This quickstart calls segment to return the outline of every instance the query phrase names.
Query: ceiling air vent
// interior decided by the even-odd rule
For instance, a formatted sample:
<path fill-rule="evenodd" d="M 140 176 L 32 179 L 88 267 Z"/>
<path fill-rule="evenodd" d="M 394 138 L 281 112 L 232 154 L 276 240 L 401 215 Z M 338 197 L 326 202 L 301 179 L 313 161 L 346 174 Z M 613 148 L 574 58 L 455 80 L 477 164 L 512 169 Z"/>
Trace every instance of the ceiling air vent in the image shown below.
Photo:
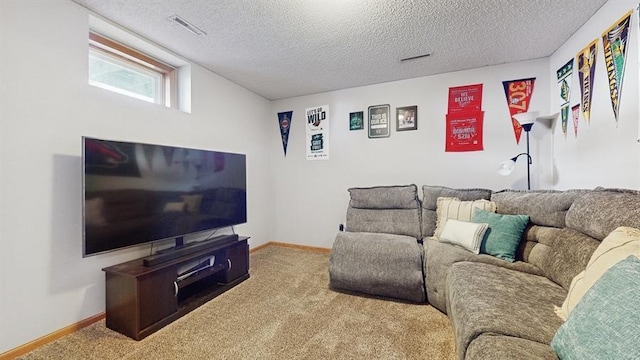
<path fill-rule="evenodd" d="M 184 19 L 177 15 L 173 15 L 167 19 L 179 25 L 190 32 L 198 36 L 203 36 L 207 34 L 202 30 L 190 23 Z"/>
<path fill-rule="evenodd" d="M 429 53 L 425 54 L 420 55 L 400 59 L 400 62 L 402 62 L 419 59 L 421 58 L 425 58 L 431 56 L 431 54 Z"/>

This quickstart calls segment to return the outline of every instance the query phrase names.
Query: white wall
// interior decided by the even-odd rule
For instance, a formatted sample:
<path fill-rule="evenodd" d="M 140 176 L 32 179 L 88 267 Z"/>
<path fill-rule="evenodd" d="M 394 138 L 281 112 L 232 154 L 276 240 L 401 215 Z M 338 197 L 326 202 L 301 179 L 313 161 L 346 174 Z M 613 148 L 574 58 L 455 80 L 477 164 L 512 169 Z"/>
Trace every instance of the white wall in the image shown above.
<path fill-rule="evenodd" d="M 502 81 L 533 77 L 537 77 L 529 109 L 546 112 L 549 107 L 548 58 L 387 83 L 277 101 L 273 105 L 270 134 L 270 149 L 276 199 L 274 239 L 286 242 L 331 248 L 339 224 L 344 222 L 348 198 L 347 188 L 351 187 L 393 184 L 441 185 L 455 187 L 526 188 L 526 168 L 524 158 L 520 159 L 511 177 L 500 177 L 496 171 L 499 163 L 526 150 L 524 133 L 519 146 L 515 142 Z M 444 153 L 445 119 L 449 86 L 484 83 L 482 108 L 485 112 L 484 135 L 484 152 Z M 389 103 L 394 114 L 396 107 L 418 105 L 418 131 L 396 132 L 394 119 L 390 138 L 368 139 L 366 130 L 349 131 L 348 117 L 350 112 L 367 110 L 367 106 Z M 305 108 L 327 104 L 330 108 L 330 159 L 325 161 L 307 161 L 305 157 Z M 542 126 L 534 126 L 531 139 L 533 162 L 532 172 L 539 174 L 532 178 L 533 188 L 549 188 L 551 179 L 551 153 L 550 138 Z M 276 113 L 293 109 L 288 151 L 285 159 L 280 141 Z"/>
<path fill-rule="evenodd" d="M 614 117 L 610 100 L 601 34 L 628 11 L 638 5 L 638 0 L 611 0 L 606 3 L 591 19 L 550 57 L 549 79 L 551 86 L 550 96 L 552 109 L 556 112 L 560 110 L 559 91 L 555 72 L 594 39 L 598 37 L 598 47 L 590 126 L 580 117 L 577 139 L 573 133 L 573 123 L 569 119 L 567 139 L 562 133 L 559 123 L 554 130 L 555 161 L 557 170 L 557 179 L 554 184 L 557 189 L 576 188 L 591 188 L 599 186 L 640 189 L 640 146 L 637 142 L 639 114 L 638 69 L 637 24 L 638 14 L 633 12 L 628 45 L 627 61 L 619 113 L 619 119 L 617 125 Z M 574 70 L 571 89 L 571 106 L 580 102 L 580 90 L 577 72 L 577 61 L 574 61 Z"/>
<path fill-rule="evenodd" d="M 267 121 L 271 110 L 270 102 L 196 65 L 191 67 L 191 115 L 87 86 L 87 51 L 88 11 L 70 1 L 11 1 L 0 1 L 0 66 L 1 109 L 0 128 L 1 199 L 0 210 L 0 353 L 104 311 L 104 267 L 148 254 L 149 246 L 82 259 L 81 206 L 81 136 L 88 136 L 246 153 L 248 164 L 248 224 L 236 227 L 239 233 L 253 236 L 250 243 L 254 246 L 270 240 L 272 221 L 269 163 L 265 134 L 273 129 L 273 121 Z"/>

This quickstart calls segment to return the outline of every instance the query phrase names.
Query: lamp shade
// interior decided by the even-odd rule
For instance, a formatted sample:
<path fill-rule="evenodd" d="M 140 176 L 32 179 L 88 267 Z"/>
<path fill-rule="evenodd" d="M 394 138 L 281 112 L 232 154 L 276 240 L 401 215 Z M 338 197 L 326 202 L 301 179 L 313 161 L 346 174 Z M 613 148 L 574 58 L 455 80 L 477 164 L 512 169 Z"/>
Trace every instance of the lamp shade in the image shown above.
<path fill-rule="evenodd" d="M 536 121 L 541 123 L 545 125 L 545 126 L 550 129 L 554 126 L 553 125 L 559 114 L 560 113 L 554 113 L 556 114 L 545 116 L 540 116 L 536 118 Z"/>
<path fill-rule="evenodd" d="M 530 112 L 526 112 L 513 115 L 513 118 L 515 118 L 521 126 L 525 127 L 524 126 L 529 124 L 533 124 L 539 114 L 540 113 L 536 111 L 532 111 Z"/>
<path fill-rule="evenodd" d="M 507 176 L 510 175 L 513 170 L 515 166 L 515 162 L 514 159 L 512 159 L 504 161 L 498 165 L 498 173 L 503 176 Z"/>

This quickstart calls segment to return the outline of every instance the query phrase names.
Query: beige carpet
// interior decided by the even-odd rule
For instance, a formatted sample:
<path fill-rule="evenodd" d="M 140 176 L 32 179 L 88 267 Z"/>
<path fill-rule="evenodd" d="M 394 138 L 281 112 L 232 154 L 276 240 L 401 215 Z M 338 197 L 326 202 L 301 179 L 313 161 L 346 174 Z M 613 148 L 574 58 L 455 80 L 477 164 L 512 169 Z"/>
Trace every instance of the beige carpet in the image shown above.
<path fill-rule="evenodd" d="M 23 359 L 271 359 L 455 359 L 453 331 L 447 317 L 430 306 L 410 304 L 338 293 L 328 289 L 327 261 L 330 255 L 274 246 L 270 246 L 251 254 L 251 278 L 231 290 L 143 340 L 138 342 L 105 328 L 104 320 L 44 346 L 20 358 Z"/>

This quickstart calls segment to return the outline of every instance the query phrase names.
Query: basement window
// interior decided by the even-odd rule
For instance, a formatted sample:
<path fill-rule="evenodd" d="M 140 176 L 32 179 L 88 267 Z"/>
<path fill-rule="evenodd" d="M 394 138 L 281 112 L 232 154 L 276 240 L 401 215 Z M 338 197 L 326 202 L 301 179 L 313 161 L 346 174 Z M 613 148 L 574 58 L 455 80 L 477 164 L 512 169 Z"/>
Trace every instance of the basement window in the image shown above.
<path fill-rule="evenodd" d="M 173 108 L 176 108 L 176 92 L 177 72 L 175 68 L 160 61 L 144 53 L 98 34 L 90 31 L 89 36 L 89 84 L 104 89 L 145 101 Z"/>

